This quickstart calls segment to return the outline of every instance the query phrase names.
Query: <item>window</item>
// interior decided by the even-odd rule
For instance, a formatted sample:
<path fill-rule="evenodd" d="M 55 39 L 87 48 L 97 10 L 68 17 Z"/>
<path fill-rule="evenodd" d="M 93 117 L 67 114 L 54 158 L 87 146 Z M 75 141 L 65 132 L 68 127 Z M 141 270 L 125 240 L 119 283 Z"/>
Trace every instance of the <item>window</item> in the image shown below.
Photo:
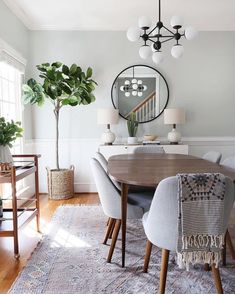
<path fill-rule="evenodd" d="M 26 62 L 16 51 L 3 41 L 0 38 L 0 116 L 4 116 L 6 120 L 22 121 L 21 91 L 23 76 Z M 22 153 L 22 139 L 18 139 L 15 143 L 12 149 L 12 153 Z"/>

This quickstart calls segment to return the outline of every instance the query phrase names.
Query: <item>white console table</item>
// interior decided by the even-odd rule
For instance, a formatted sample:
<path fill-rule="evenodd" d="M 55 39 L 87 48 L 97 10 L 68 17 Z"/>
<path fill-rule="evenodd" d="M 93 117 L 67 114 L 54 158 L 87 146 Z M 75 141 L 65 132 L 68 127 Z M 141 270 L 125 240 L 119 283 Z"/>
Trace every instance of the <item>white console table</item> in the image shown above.
<path fill-rule="evenodd" d="M 99 152 L 101 152 L 105 157 L 107 159 L 111 156 L 121 154 L 129 154 L 133 153 L 134 149 L 139 146 L 143 146 L 139 144 L 134 145 L 122 144 L 114 144 L 112 145 L 100 145 L 99 148 Z M 175 145 L 166 144 L 162 144 L 158 146 L 162 146 L 165 152 L 171 154 L 188 154 L 188 145 L 181 144 Z"/>

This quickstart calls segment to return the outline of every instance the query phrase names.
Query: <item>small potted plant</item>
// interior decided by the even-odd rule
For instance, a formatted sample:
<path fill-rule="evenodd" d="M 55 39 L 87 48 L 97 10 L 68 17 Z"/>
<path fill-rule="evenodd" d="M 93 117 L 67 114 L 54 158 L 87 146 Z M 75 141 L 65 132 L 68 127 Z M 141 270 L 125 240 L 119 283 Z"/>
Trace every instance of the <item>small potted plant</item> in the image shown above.
<path fill-rule="evenodd" d="M 61 199 L 65 199 L 73 197 L 74 181 L 74 169 L 72 165 L 70 168 L 60 168 L 59 159 L 59 120 L 61 108 L 65 106 L 72 106 L 87 105 L 95 101 L 95 97 L 93 92 L 97 83 L 92 78 L 92 69 L 89 67 L 85 73 L 78 65 L 73 64 L 69 67 L 61 62 L 55 62 L 51 64 L 45 63 L 36 66 L 40 73 L 38 76 L 44 80 L 42 84 L 33 79 L 28 80 L 27 84 L 23 85 L 23 99 L 25 104 L 37 104 L 38 106 L 42 106 L 46 99 L 52 103 L 55 120 L 55 135 L 56 139 L 55 154 L 56 169 L 47 169 L 48 173 L 48 189 L 49 197 L 54 200 Z"/>
<path fill-rule="evenodd" d="M 136 114 L 133 112 L 128 116 L 127 125 L 129 135 L 128 140 L 128 144 L 133 144 L 137 143 L 138 140 L 137 139 L 136 135 L 138 128 L 138 121 L 136 119 Z"/>
<path fill-rule="evenodd" d="M 6 121 L 4 117 L 0 117 L 0 163 L 12 163 L 13 161 L 12 156 L 10 151 L 10 147 L 12 147 L 12 143 L 18 138 L 23 136 L 22 135 L 23 130 L 21 127 L 21 123 L 17 121 L 16 123 L 12 120 L 8 122 Z"/>

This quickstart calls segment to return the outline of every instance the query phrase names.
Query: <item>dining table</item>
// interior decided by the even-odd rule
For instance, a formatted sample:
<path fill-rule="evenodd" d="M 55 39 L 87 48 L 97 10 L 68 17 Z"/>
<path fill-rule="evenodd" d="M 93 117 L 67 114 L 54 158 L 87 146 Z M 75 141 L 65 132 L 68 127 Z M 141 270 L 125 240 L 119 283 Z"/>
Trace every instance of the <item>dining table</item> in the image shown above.
<path fill-rule="evenodd" d="M 231 178 L 235 183 L 235 172 L 234 170 L 192 155 L 172 154 L 157 154 L 144 153 L 140 154 L 126 154 L 111 156 L 108 160 L 108 174 L 121 184 L 121 218 L 122 240 L 122 267 L 125 267 L 126 232 L 127 208 L 128 191 L 130 186 L 149 187 L 156 187 L 164 179 L 168 177 L 175 176 L 180 173 L 221 173 Z"/>

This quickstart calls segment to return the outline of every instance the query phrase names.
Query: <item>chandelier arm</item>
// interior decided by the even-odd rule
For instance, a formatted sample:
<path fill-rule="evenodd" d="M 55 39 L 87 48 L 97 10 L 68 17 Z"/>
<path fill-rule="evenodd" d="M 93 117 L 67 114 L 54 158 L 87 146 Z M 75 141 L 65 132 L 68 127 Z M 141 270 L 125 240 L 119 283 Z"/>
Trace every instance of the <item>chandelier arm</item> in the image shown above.
<path fill-rule="evenodd" d="M 163 25 L 163 29 L 164 28 L 169 32 L 174 35 L 174 32 L 173 32 L 169 29 Z"/>
<path fill-rule="evenodd" d="M 157 25 L 146 35 L 150 36 L 150 35 L 158 26 Z"/>
<path fill-rule="evenodd" d="M 162 43 L 164 43 L 174 39 L 174 37 L 171 37 L 161 42 Z"/>

